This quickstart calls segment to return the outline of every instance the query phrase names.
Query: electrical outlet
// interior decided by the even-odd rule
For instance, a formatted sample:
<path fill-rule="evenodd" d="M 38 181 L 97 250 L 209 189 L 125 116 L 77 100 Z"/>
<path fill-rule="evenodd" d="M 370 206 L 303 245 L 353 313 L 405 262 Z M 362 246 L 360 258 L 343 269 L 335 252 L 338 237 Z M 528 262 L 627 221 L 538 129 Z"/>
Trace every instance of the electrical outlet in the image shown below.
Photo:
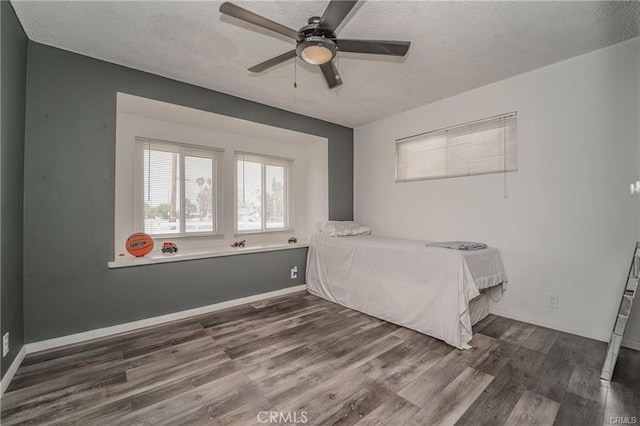
<path fill-rule="evenodd" d="M 557 294 L 551 293 L 547 293 L 546 298 L 546 306 L 553 309 L 558 309 L 558 301 L 559 295 Z"/>
<path fill-rule="evenodd" d="M 2 356 L 5 357 L 9 352 L 9 332 L 8 332 L 4 334 L 2 340 Z"/>
<path fill-rule="evenodd" d="M 295 266 L 291 268 L 291 279 L 294 279 L 298 277 L 298 270 L 297 266 Z"/>

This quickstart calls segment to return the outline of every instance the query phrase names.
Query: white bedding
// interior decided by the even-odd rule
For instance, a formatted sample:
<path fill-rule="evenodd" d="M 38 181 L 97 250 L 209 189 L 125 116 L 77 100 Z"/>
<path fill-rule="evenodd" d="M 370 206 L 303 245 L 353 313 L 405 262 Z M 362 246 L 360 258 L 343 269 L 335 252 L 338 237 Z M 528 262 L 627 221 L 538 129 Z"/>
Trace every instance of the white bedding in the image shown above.
<path fill-rule="evenodd" d="M 486 292 L 481 292 L 481 295 L 475 298 L 469 302 L 469 312 L 471 323 L 473 326 L 489 315 L 489 306 L 488 301 L 489 297 Z"/>
<path fill-rule="evenodd" d="M 308 290 L 314 294 L 339 304 L 440 339 L 458 348 L 467 349 L 472 336 L 469 301 L 480 295 L 479 290 L 491 287 L 490 296 L 495 300 L 500 297 L 507 278 L 499 251 L 495 248 L 473 251 L 462 251 L 424 246 L 425 241 L 417 241 L 368 236 L 331 237 L 316 233 L 312 238 L 308 253 L 306 275 Z"/>

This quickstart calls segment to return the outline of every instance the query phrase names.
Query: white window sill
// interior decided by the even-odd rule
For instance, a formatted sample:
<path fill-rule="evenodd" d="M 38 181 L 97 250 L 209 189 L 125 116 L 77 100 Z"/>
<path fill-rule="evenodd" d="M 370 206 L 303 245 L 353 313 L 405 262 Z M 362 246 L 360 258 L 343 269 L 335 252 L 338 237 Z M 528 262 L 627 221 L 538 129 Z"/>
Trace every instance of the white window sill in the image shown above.
<path fill-rule="evenodd" d="M 235 237 L 239 237 L 245 235 L 261 235 L 268 234 L 283 233 L 294 234 L 296 230 L 287 228 L 288 229 L 277 229 L 255 230 L 236 230 L 234 234 Z"/>
<path fill-rule="evenodd" d="M 200 259 L 256 253 L 284 250 L 309 247 L 309 243 L 282 244 L 280 243 L 275 244 L 260 244 L 244 247 L 233 248 L 231 247 L 222 247 L 211 249 L 206 251 L 180 252 L 173 254 L 154 254 L 141 257 L 135 257 L 128 255 L 117 259 L 117 260 L 108 262 L 108 267 L 111 269 L 146 265 Z"/>

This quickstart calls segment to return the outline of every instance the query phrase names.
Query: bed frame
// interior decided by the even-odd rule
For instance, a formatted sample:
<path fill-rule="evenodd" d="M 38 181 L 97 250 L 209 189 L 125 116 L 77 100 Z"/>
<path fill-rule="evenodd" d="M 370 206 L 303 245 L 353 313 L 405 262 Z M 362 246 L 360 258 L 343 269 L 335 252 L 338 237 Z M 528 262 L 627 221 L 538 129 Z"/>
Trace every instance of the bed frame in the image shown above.
<path fill-rule="evenodd" d="M 401 240 L 368 235 L 364 236 L 332 237 L 317 233 L 312 237 L 307 260 L 306 276 L 308 292 L 344 306 L 423 333 L 442 340 L 460 349 L 467 349 L 472 336 L 471 325 L 488 315 L 488 299 L 499 300 L 508 280 L 499 251 L 494 248 L 472 251 L 462 251 L 443 248 L 426 247 L 424 241 Z M 481 291 L 488 293 L 482 297 Z"/>

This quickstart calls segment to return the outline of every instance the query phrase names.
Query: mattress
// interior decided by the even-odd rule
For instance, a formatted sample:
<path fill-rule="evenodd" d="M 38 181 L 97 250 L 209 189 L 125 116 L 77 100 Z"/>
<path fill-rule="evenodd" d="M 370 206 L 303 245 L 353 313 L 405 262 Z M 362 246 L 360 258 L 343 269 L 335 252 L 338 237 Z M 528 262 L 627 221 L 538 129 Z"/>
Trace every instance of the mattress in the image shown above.
<path fill-rule="evenodd" d="M 494 300 L 498 299 L 508 280 L 499 251 L 494 248 L 467 252 L 426 246 L 424 241 L 402 240 L 369 235 L 365 236 L 331 237 L 316 233 L 312 237 L 307 260 L 306 279 L 309 292 L 339 304 L 440 339 L 458 348 L 467 349 L 472 336 L 469 302 L 480 295 L 480 290 L 487 289 Z"/>

